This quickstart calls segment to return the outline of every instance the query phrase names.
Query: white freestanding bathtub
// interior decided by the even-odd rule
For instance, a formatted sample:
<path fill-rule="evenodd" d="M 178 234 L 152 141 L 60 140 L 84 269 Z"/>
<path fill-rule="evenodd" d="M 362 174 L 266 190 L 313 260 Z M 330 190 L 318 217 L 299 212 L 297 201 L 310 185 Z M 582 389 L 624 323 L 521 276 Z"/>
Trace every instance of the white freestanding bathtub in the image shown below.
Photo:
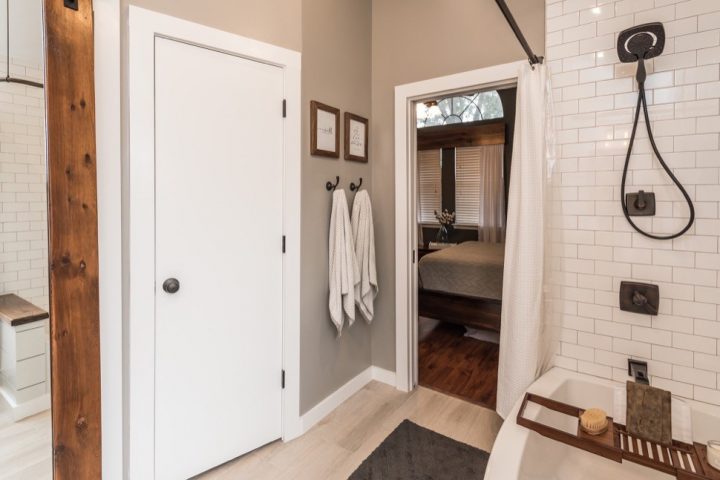
<path fill-rule="evenodd" d="M 500 430 L 492 450 L 484 480 L 579 480 L 609 480 L 671 479 L 675 477 L 626 461 L 618 463 L 542 436 L 516 424 L 516 417 L 522 401 L 522 397 L 516 404 Z M 600 407 L 613 416 L 613 389 L 616 383 L 554 367 L 528 388 L 530 392 L 582 408 Z M 687 400 L 691 407 L 694 441 L 704 443 L 712 439 L 720 439 L 720 407 Z M 543 410 L 535 412 L 539 421 L 557 426 L 560 419 Z M 561 426 L 569 431 L 577 427 L 576 421 L 566 417 L 567 423 Z"/>

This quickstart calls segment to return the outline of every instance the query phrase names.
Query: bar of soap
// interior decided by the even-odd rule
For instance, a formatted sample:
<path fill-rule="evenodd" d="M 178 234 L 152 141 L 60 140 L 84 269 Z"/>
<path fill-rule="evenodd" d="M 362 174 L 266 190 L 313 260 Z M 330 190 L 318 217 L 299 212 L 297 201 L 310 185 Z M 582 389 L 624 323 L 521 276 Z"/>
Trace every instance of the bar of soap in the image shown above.
<path fill-rule="evenodd" d="M 627 386 L 627 403 L 626 426 L 628 433 L 636 437 L 666 445 L 672 445 L 672 430 L 671 393 L 657 388 L 628 381 Z"/>

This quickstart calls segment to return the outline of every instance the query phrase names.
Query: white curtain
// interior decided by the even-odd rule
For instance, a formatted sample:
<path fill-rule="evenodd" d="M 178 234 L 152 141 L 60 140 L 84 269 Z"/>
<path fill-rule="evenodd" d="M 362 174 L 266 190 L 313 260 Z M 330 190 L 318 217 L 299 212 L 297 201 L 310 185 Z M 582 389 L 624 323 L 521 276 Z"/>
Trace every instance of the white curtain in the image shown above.
<path fill-rule="evenodd" d="M 503 158 L 504 146 L 502 144 L 484 146 L 482 152 L 482 158 L 480 163 L 481 175 L 479 218 L 478 229 L 478 241 L 493 243 L 502 243 L 505 239 L 505 203 L 504 199 Z"/>
<path fill-rule="evenodd" d="M 422 207 L 420 189 L 420 177 L 419 158 L 420 156 L 418 151 L 418 165 L 416 183 L 416 187 L 418 191 L 415 192 L 416 206 L 416 215 L 417 237 L 417 243 L 418 247 L 424 246 L 424 240 L 422 220 Z"/>
<path fill-rule="evenodd" d="M 478 224 L 478 241 L 492 243 L 504 242 L 505 208 L 504 203 L 503 158 L 504 147 L 502 144 L 456 148 L 456 208 L 457 220 L 459 224 Z"/>
<path fill-rule="evenodd" d="M 534 70 L 528 65 L 523 65 L 519 74 L 517 92 L 517 108 L 509 192 L 504 274 L 497 403 L 497 411 L 505 419 L 516 402 L 531 383 L 548 368 L 552 355 L 550 334 L 545 313 L 545 259 L 548 242 L 545 225 L 548 217 L 551 169 L 554 161 L 550 77 L 547 66 L 536 64 Z"/>

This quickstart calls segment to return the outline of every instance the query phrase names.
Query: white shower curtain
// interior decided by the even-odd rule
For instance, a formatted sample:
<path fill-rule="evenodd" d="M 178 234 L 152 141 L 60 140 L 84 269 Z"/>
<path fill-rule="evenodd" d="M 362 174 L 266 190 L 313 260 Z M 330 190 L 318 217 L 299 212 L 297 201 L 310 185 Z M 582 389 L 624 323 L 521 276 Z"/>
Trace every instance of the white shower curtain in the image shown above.
<path fill-rule="evenodd" d="M 503 290 L 497 401 L 497 411 L 504 419 L 527 388 L 548 366 L 551 360 L 550 335 L 545 312 L 545 260 L 548 241 L 546 229 L 550 175 L 554 159 L 550 77 L 547 66 L 536 64 L 534 70 L 528 65 L 523 65 L 519 74 L 517 92 L 517 107 L 508 204 Z"/>

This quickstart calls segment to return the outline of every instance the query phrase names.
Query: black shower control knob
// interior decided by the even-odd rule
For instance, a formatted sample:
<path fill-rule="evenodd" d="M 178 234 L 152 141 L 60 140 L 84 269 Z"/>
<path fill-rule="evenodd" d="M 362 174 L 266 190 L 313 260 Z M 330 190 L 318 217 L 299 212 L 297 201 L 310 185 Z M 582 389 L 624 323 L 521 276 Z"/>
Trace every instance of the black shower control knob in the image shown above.
<path fill-rule="evenodd" d="M 644 210 L 647 206 L 647 203 L 645 199 L 645 194 L 644 190 L 640 190 L 636 201 L 635 204 L 636 208 L 640 210 Z"/>
<path fill-rule="evenodd" d="M 167 278 L 163 283 L 162 287 L 165 292 L 171 294 L 173 294 L 179 291 L 180 285 L 179 281 L 177 279 L 173 278 Z"/>
<path fill-rule="evenodd" d="M 647 297 L 641 293 L 637 291 L 634 291 L 632 301 L 634 305 L 639 306 L 643 306 L 647 304 L 648 302 Z"/>

